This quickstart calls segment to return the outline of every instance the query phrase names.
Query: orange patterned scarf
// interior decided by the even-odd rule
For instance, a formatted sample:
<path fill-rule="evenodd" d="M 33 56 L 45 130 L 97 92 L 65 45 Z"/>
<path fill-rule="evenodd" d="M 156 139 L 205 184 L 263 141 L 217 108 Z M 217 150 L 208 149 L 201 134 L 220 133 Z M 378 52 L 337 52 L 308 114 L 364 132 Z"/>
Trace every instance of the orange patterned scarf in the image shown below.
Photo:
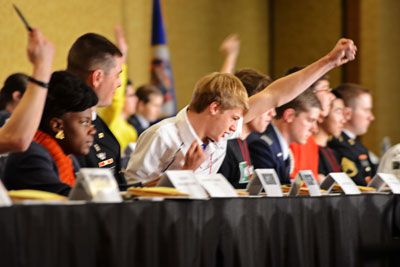
<path fill-rule="evenodd" d="M 74 172 L 73 165 L 71 158 L 66 155 L 53 137 L 39 130 L 35 134 L 33 141 L 41 145 L 46 148 L 54 160 L 56 164 L 58 171 L 59 176 L 61 181 L 69 186 L 73 187 L 75 183 L 75 176 Z"/>

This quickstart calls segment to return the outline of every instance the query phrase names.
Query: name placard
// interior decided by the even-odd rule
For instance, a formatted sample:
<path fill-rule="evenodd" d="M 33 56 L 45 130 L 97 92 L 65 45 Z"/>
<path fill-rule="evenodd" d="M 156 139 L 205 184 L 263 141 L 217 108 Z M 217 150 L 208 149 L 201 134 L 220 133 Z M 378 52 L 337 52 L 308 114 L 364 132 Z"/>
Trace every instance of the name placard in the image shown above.
<path fill-rule="evenodd" d="M 86 200 L 96 202 L 122 202 L 122 198 L 119 192 L 118 186 L 114 177 L 110 169 L 102 168 L 81 168 L 78 174 L 76 184 L 69 194 L 69 199 L 74 200 Z"/>
<path fill-rule="evenodd" d="M 356 185 L 352 179 L 346 174 L 342 172 L 338 172 L 336 173 L 330 173 L 321 184 L 319 188 L 326 190 L 327 190 L 329 194 L 332 190 L 336 182 L 341 187 L 343 191 L 346 195 L 352 195 L 361 194 L 361 192 Z"/>
<path fill-rule="evenodd" d="M 216 173 L 218 174 L 204 175 L 195 175 L 195 177 L 198 181 L 208 193 L 211 197 L 237 197 L 238 195 L 233 187 L 222 174 Z"/>
<path fill-rule="evenodd" d="M 261 191 L 263 188 L 269 198 L 270 197 L 283 197 L 280 181 L 274 169 L 256 169 L 255 172 L 255 176 L 249 183 L 247 189 L 250 195 L 258 195 Z"/>
<path fill-rule="evenodd" d="M 386 186 L 387 185 L 394 194 L 400 194 L 400 182 L 398 178 L 393 174 L 383 173 L 377 173 L 373 179 L 372 179 L 368 185 L 368 186 L 376 188 L 377 192 L 381 192 Z"/>
<path fill-rule="evenodd" d="M 182 192 L 188 194 L 190 198 L 199 199 L 207 199 L 208 197 L 206 192 L 200 184 L 195 177 L 194 172 L 189 170 L 172 170 L 170 171 L 166 171 L 164 176 L 157 185 L 160 186 L 173 187 Z"/>
<path fill-rule="evenodd" d="M 8 194 L 6 189 L 1 181 L 0 182 L 0 207 L 12 206 L 12 202 Z"/>
<path fill-rule="evenodd" d="M 312 171 L 310 170 L 303 170 L 298 173 L 292 186 L 289 195 L 291 196 L 298 195 L 301 188 L 302 181 L 305 183 L 308 189 L 310 197 L 311 196 L 320 196 L 322 195 L 318 183 L 313 175 Z M 293 191 L 292 193 L 292 189 L 293 187 Z"/>

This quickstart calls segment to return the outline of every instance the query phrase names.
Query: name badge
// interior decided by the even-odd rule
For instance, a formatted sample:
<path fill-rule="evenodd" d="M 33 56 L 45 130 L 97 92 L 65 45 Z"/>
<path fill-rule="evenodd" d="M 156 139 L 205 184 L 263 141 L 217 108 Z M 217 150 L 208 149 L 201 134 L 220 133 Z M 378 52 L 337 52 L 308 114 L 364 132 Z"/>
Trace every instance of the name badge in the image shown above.
<path fill-rule="evenodd" d="M 321 189 L 327 190 L 329 194 L 331 192 L 336 182 L 340 187 L 341 187 L 345 194 L 350 195 L 362 194 L 361 193 L 361 192 L 356 185 L 352 179 L 346 174 L 342 172 L 339 172 L 335 173 L 330 173 L 320 185 Z"/>
<path fill-rule="evenodd" d="M 248 191 L 250 195 L 258 195 L 264 188 L 264 190 L 269 197 L 282 197 L 283 195 L 281 187 L 280 181 L 274 169 L 256 169 L 254 178 L 250 181 L 247 187 L 247 191 Z"/>
<path fill-rule="evenodd" d="M 195 175 L 195 177 L 198 181 L 208 193 L 211 197 L 236 197 L 238 196 L 234 188 L 233 187 L 222 174 L 216 173 L 218 174 L 204 175 Z"/>
<path fill-rule="evenodd" d="M 254 168 L 252 165 L 248 166 L 247 162 L 243 161 L 244 162 L 240 162 L 239 165 L 240 175 L 239 184 L 245 184 L 249 182 L 249 181 L 252 177 L 254 172 Z"/>
<path fill-rule="evenodd" d="M 380 192 L 384 190 L 386 186 L 387 185 L 391 191 L 395 194 L 400 194 L 400 182 L 398 178 L 393 174 L 383 173 L 377 173 L 375 176 L 368 185 L 369 186 L 376 188 L 377 192 Z"/>
<path fill-rule="evenodd" d="M 307 186 L 308 190 L 310 196 L 321 196 L 321 192 L 318 183 L 310 170 L 303 170 L 298 173 L 291 187 L 289 194 L 289 196 L 294 196 L 298 195 L 301 189 L 302 181 Z"/>
<path fill-rule="evenodd" d="M 164 176 L 157 185 L 160 186 L 173 187 L 182 192 L 188 194 L 190 198 L 197 199 L 207 199 L 208 197 L 207 193 L 196 179 L 193 171 L 185 170 L 176 170 L 172 171 L 166 171 Z"/>
<path fill-rule="evenodd" d="M 69 195 L 69 199 L 74 200 L 89 200 L 95 202 L 122 202 L 122 198 L 120 195 L 117 183 L 110 169 L 92 168 L 81 168 L 78 173 L 76 183 L 74 187 L 71 191 Z"/>

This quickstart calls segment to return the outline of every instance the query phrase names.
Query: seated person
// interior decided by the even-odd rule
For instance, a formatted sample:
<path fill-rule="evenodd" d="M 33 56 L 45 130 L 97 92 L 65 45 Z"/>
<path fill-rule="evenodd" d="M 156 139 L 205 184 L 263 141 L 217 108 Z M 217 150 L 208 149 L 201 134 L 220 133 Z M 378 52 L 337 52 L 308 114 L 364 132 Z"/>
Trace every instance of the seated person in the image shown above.
<path fill-rule="evenodd" d="M 315 129 L 321 108 L 320 103 L 311 89 L 309 89 L 288 103 L 276 108 L 276 116 L 272 124 L 269 125 L 264 133 L 260 137 L 249 140 L 249 147 L 251 158 L 255 168 L 271 168 L 275 170 L 282 184 L 290 184 L 290 170 L 294 163 L 290 158 L 290 153 L 289 144 L 293 142 L 305 144 L 307 140 L 312 134 Z"/>
<path fill-rule="evenodd" d="M 341 172 L 341 166 L 337 160 L 337 156 L 333 150 L 327 146 L 328 141 L 333 137 L 338 139 L 343 129 L 345 121 L 344 116 L 344 108 L 345 108 L 343 100 L 339 98 L 335 98 L 332 102 L 330 111 L 328 115 L 319 125 L 319 131 L 315 136 L 315 140 L 318 145 L 319 152 L 318 175 L 320 183 L 330 172 Z"/>
<path fill-rule="evenodd" d="M 318 128 L 312 135 L 305 144 L 293 143 L 289 145 L 293 154 L 294 164 L 293 170 L 290 175 L 293 179 L 300 170 L 311 170 L 316 178 L 318 174 L 318 165 L 319 159 L 318 146 L 315 141 L 315 135 L 318 131 Z M 331 92 L 330 84 L 328 75 L 323 75 L 310 87 L 320 102 L 321 104 L 321 109 L 320 116 L 317 123 L 321 123 L 329 113 L 331 105 L 331 103 L 335 97 Z M 288 74 L 295 72 L 303 68 L 304 67 L 293 67 L 287 71 Z"/>
<path fill-rule="evenodd" d="M 354 181 L 358 185 L 366 186 L 376 173 L 377 164 L 372 161 L 368 150 L 361 142 L 358 137 L 366 133 L 370 124 L 374 119 L 372 111 L 372 97 L 369 90 L 356 84 L 345 83 L 334 89 L 334 93 L 338 98 L 342 98 L 346 107 L 345 116 L 346 122 L 343 130 L 340 136 L 331 140 L 328 144 L 337 154 L 343 172 L 347 173 Z"/>
<path fill-rule="evenodd" d="M 240 80 L 231 74 L 213 73 L 201 78 L 196 85 L 190 105 L 182 110 L 174 117 L 164 120 L 148 129 L 139 137 L 136 148 L 130 159 L 126 172 L 126 178 L 135 181 L 149 182 L 159 178 L 166 170 L 174 170 L 187 169 L 192 170 L 199 174 L 212 174 L 218 171 L 225 157 L 227 141 L 228 138 L 237 137 L 242 126 L 241 117 L 245 123 L 250 121 L 271 109 L 284 104 L 288 102 L 305 90 L 322 75 L 333 68 L 341 65 L 355 58 L 356 48 L 350 39 L 341 39 L 332 51 L 322 58 L 312 64 L 297 72 L 275 81 L 258 93 L 249 98 Z"/>
<path fill-rule="evenodd" d="M 252 132 L 263 133 L 275 114 L 275 109 L 271 109 L 247 123 L 243 125 L 243 128 L 239 138 L 229 140 L 227 146 L 226 156 L 218 172 L 224 175 L 235 188 L 245 188 L 253 175 L 254 170 L 252 164 L 248 148 L 247 140 L 250 138 L 254 138 L 251 134 Z M 272 82 L 271 78 L 252 69 L 242 69 L 235 73 L 235 76 L 239 78 L 243 84 L 247 92 L 248 96 L 252 96 L 267 86 Z"/>
<path fill-rule="evenodd" d="M 21 73 L 14 73 L 7 78 L 2 89 L 0 91 L 0 127 L 4 125 L 4 124 L 11 114 L 15 109 L 22 97 L 26 89 L 28 82 L 29 77 L 25 74 Z"/>
<path fill-rule="evenodd" d="M 136 96 L 138 100 L 136 106 L 136 110 L 135 114 L 130 117 L 128 121 L 136 130 L 139 135 L 158 119 L 161 113 L 161 109 L 163 104 L 163 96 L 161 92 L 158 88 L 153 85 L 149 85 L 140 86 L 136 91 Z"/>
<path fill-rule="evenodd" d="M 96 105 L 98 100 L 96 95 L 91 88 L 78 78 L 67 72 L 61 71 L 53 73 L 50 81 L 48 94 L 39 128 L 34 137 L 33 141 L 27 151 L 20 153 L 14 153 L 10 155 L 6 164 L 2 179 L 5 186 L 8 190 L 25 189 L 33 189 L 47 191 L 63 195 L 67 195 L 75 182 L 75 172 L 72 159 L 68 155 L 72 154 L 79 155 L 84 155 L 88 153 L 93 141 L 95 130 L 92 124 L 92 107 Z"/>

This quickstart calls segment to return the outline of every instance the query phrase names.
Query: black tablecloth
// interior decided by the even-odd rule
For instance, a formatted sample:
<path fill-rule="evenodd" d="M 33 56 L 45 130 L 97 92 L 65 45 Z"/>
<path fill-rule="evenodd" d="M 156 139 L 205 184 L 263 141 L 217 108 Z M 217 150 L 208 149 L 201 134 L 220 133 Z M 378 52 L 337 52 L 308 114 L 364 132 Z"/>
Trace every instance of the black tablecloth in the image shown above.
<path fill-rule="evenodd" d="M 389 266 L 389 261 L 385 258 L 370 262 L 366 262 L 360 253 L 366 248 L 384 246 L 392 241 L 399 214 L 394 216 L 395 210 L 400 208 L 395 195 L 369 195 L 323 197 L 214 199 L 206 201 L 196 200 L 171 200 L 158 202 L 142 201 L 114 204 L 56 205 L 41 205 L 33 206 L 17 205 L 7 208 L 0 208 L 0 266 L 75 266 L 79 267 L 102 266 L 264 266 Z"/>

